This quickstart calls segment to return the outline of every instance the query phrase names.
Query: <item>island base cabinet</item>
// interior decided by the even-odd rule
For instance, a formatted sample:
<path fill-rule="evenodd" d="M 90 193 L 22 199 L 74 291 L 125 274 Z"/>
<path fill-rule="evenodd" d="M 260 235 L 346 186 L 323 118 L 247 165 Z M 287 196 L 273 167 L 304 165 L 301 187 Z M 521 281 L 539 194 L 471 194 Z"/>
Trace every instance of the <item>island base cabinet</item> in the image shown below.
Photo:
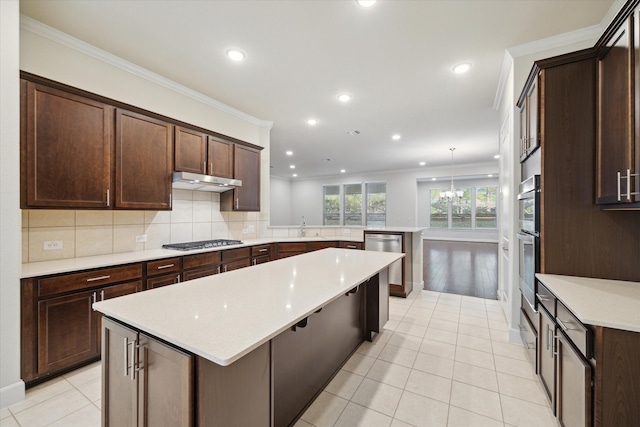
<path fill-rule="evenodd" d="M 204 427 L 267 427 L 271 426 L 271 365 L 270 342 L 267 342 L 228 366 L 222 366 L 201 357 L 197 357 L 197 367 L 198 425 Z"/>
<path fill-rule="evenodd" d="M 104 317 L 103 322 L 102 366 L 103 374 L 102 405 L 102 426 L 192 426 L 194 409 L 193 386 L 193 357 L 144 334 L 135 331 Z"/>
<path fill-rule="evenodd" d="M 363 340 L 364 334 L 364 283 L 345 294 L 301 321 L 296 325 L 272 339 L 273 376 L 274 380 L 273 404 L 274 408 L 274 427 L 284 427 L 290 425 L 295 421 L 320 392 Z"/>

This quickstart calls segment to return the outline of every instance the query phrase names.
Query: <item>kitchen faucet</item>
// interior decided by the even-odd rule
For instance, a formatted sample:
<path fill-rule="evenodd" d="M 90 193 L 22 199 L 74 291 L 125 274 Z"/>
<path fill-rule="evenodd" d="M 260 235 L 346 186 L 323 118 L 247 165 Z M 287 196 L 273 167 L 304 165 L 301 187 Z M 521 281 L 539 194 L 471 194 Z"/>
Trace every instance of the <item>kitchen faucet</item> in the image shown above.
<path fill-rule="evenodd" d="M 305 237 L 306 233 L 305 228 L 306 224 L 305 223 L 304 216 L 302 216 L 301 219 L 299 234 L 300 237 Z"/>

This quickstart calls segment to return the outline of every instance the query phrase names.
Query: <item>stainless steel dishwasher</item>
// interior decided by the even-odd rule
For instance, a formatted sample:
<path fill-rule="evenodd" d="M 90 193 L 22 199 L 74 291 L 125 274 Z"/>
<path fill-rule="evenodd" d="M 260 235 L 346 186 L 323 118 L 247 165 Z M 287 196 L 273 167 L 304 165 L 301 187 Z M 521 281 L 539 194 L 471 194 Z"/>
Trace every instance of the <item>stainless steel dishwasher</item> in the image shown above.
<path fill-rule="evenodd" d="M 365 233 L 365 250 L 388 252 L 403 253 L 403 234 L 373 234 Z M 389 283 L 391 284 L 403 286 L 402 277 L 402 259 L 396 261 L 389 266 Z"/>

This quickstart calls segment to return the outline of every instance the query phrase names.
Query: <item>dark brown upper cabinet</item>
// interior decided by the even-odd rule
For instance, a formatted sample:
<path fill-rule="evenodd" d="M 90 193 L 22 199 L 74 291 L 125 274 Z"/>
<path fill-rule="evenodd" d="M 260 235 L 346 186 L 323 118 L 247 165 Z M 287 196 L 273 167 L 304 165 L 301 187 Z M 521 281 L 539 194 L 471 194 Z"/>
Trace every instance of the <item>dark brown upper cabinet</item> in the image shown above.
<path fill-rule="evenodd" d="M 236 144 L 234 146 L 234 170 L 233 178 L 242 180 L 242 186 L 220 194 L 221 211 L 260 211 L 260 150 L 253 148 Z"/>
<path fill-rule="evenodd" d="M 603 44 L 598 55 L 597 97 L 598 101 L 597 116 L 596 190 L 596 202 L 610 208 L 640 208 L 640 145 L 640 59 L 636 53 L 640 34 L 638 10 L 637 6 Z"/>
<path fill-rule="evenodd" d="M 539 122 L 539 76 L 531 80 L 524 93 L 518 103 L 520 110 L 520 148 L 519 153 L 521 162 L 530 156 L 540 145 Z"/>
<path fill-rule="evenodd" d="M 42 85 L 21 80 L 22 115 L 21 162 L 21 208 L 80 208 L 105 209 L 110 207 L 110 197 L 112 173 L 113 122 L 114 108 L 106 104 Z"/>
<path fill-rule="evenodd" d="M 208 135 L 202 132 L 177 126 L 175 129 L 174 166 L 175 171 L 189 172 L 209 175 L 226 178 L 233 178 L 233 149 L 234 143 L 220 138 Z"/>
<path fill-rule="evenodd" d="M 173 125 L 154 118 L 124 110 L 118 109 L 116 113 L 116 127 L 115 150 L 116 155 L 115 172 L 115 208 L 159 210 L 166 210 L 171 209 L 171 194 Z"/>

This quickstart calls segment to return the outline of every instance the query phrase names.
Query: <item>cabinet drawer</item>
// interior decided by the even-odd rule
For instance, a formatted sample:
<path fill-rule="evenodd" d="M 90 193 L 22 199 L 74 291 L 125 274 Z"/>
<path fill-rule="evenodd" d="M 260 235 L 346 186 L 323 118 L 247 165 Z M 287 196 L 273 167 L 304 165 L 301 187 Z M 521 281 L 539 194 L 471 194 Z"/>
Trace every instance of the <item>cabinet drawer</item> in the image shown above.
<path fill-rule="evenodd" d="M 342 241 L 339 245 L 340 248 L 351 249 L 362 250 L 363 248 L 363 244 L 362 242 L 358 242 Z"/>
<path fill-rule="evenodd" d="M 521 338 L 525 347 L 525 349 L 531 365 L 534 372 L 537 372 L 537 338 L 536 329 L 531 319 L 529 319 L 527 312 L 521 307 L 520 314 L 520 321 L 519 325 Z"/>
<path fill-rule="evenodd" d="M 132 264 L 132 265 L 82 272 L 53 277 L 38 279 L 38 297 L 55 295 L 56 294 L 115 283 L 140 278 L 142 275 L 142 268 L 141 264 Z"/>
<path fill-rule="evenodd" d="M 270 255 L 271 253 L 271 245 L 257 245 L 259 246 L 255 246 L 251 247 L 251 256 L 257 256 Z"/>
<path fill-rule="evenodd" d="M 202 267 L 220 263 L 221 261 L 221 251 L 216 251 L 214 252 L 210 252 L 193 255 L 185 256 L 183 259 L 183 267 L 185 270 L 188 269 Z"/>
<path fill-rule="evenodd" d="M 555 295 L 544 286 L 541 282 L 537 281 L 537 289 L 536 298 L 539 304 L 543 305 L 551 315 L 554 318 L 556 314 L 556 300 Z"/>
<path fill-rule="evenodd" d="M 279 253 L 286 252 L 306 252 L 307 248 L 307 243 L 305 242 L 292 242 L 290 243 L 278 243 L 278 251 Z"/>
<path fill-rule="evenodd" d="M 245 247 L 241 248 L 226 250 L 222 251 L 222 261 L 225 262 L 247 258 L 247 264 L 249 263 L 249 259 L 251 255 L 251 247 Z"/>
<path fill-rule="evenodd" d="M 563 331 L 585 358 L 589 359 L 592 354 L 592 340 L 591 331 L 574 315 L 566 307 L 562 302 L 558 301 L 557 306 L 556 322 L 558 325 L 559 330 Z"/>
<path fill-rule="evenodd" d="M 183 276 L 183 281 L 187 281 L 209 276 L 221 273 L 221 265 L 216 266 L 209 266 L 191 270 L 184 271 Z"/>
<path fill-rule="evenodd" d="M 151 276 L 160 274 L 164 274 L 172 272 L 178 272 L 181 268 L 181 257 L 171 258 L 163 259 L 146 263 L 146 272 L 147 276 Z"/>

